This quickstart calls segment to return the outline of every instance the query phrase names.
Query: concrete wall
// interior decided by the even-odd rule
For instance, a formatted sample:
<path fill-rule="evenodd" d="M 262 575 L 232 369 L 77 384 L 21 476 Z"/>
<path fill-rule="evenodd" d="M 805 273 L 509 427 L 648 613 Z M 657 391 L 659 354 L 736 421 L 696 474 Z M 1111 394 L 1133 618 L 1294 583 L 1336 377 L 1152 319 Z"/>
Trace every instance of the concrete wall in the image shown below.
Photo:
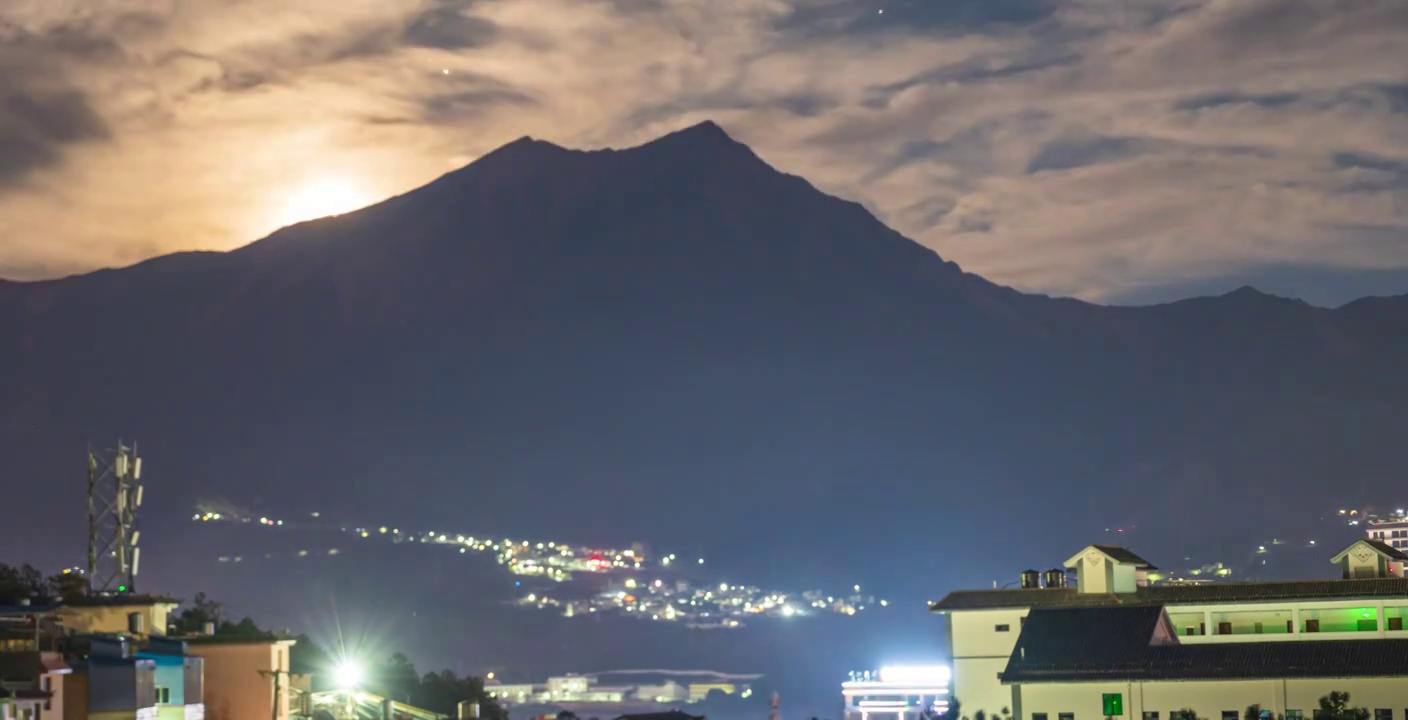
<path fill-rule="evenodd" d="M 970 715 L 981 709 L 991 714 L 1011 704 L 1011 691 L 1000 683 L 998 675 L 1004 670 L 1019 637 L 1023 620 L 1030 610 L 1026 608 L 953 612 L 949 624 L 949 634 L 953 676 L 951 695 L 961 703 L 965 714 Z M 998 630 L 1005 625 L 1007 630 Z"/>
<path fill-rule="evenodd" d="M 289 717 L 288 690 L 288 642 L 193 643 L 189 647 L 190 654 L 204 659 L 204 714 L 210 720 L 262 720 L 267 717 L 285 720 Z M 279 698 L 274 698 L 274 680 L 267 672 L 282 671 Z"/>
<path fill-rule="evenodd" d="M 1325 678 L 1320 679 L 1203 681 L 1046 683 L 1018 685 L 1015 693 L 1021 715 L 1017 720 L 1032 720 L 1034 713 L 1046 713 L 1049 720 L 1059 720 L 1060 713 L 1072 713 L 1075 720 L 1103 720 L 1103 694 L 1117 693 L 1122 695 L 1125 719 L 1141 720 L 1144 712 L 1158 712 L 1161 720 L 1168 720 L 1174 711 L 1189 707 L 1206 720 L 1222 720 L 1223 712 L 1235 712 L 1239 720 L 1246 707 L 1255 703 L 1279 715 L 1289 710 L 1301 710 L 1306 720 L 1311 720 L 1319 699 L 1332 691 L 1350 692 L 1352 706 L 1370 709 L 1393 709 L 1395 719 L 1403 718 L 1408 706 L 1408 678 Z"/>
<path fill-rule="evenodd" d="M 145 634 L 164 635 L 166 631 L 169 615 L 177 606 L 171 603 L 112 605 L 86 607 L 65 605 L 56 611 L 61 625 L 82 633 L 128 633 L 128 614 L 135 612 L 141 614 Z"/>

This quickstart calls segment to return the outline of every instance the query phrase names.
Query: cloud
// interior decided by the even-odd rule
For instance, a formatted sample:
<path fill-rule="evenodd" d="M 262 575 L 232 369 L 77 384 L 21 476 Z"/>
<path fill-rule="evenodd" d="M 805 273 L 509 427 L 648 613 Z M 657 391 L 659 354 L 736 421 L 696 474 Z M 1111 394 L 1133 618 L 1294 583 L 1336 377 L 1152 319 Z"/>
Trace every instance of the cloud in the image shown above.
<path fill-rule="evenodd" d="M 968 269 L 1024 289 L 1096 299 L 1134 297 L 1144 288 L 1201 290 L 1217 278 L 1258 276 L 1258 267 L 1307 269 L 1263 275 L 1314 290 L 1318 279 L 1344 293 L 1354 272 L 1377 272 L 1379 286 L 1408 264 L 1408 244 L 1384 241 L 1408 231 L 1408 197 L 1401 160 L 1408 157 L 1408 70 L 1399 59 L 1408 34 L 1408 5 L 1397 0 L 1165 0 L 1112 4 L 1104 0 L 739 0 L 722 4 L 706 0 L 185 0 L 179 5 L 157 0 L 16 0 L 0 9 L 0 77 L 11 83 L 0 99 L 0 150 L 12 158 L 0 177 L 0 234 L 17 240 L 0 249 L 0 275 L 45 275 L 132 260 L 158 250 L 235 247 L 268 231 L 286 195 L 327 175 L 348 178 L 371 199 L 401 192 L 524 134 L 579 147 L 625 146 L 712 117 L 780 168 L 806 176 L 825 190 L 860 200 L 883 219 Z"/>

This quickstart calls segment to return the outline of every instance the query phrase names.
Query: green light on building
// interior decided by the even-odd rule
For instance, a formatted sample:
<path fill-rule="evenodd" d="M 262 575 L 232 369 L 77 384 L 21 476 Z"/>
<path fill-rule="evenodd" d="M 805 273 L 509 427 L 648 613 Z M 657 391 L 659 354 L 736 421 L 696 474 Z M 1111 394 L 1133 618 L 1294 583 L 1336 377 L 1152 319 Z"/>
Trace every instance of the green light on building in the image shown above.
<path fill-rule="evenodd" d="M 1107 717 L 1119 716 L 1123 716 L 1123 707 L 1122 694 L 1115 693 L 1113 694 L 1108 693 L 1102 695 L 1103 715 Z"/>

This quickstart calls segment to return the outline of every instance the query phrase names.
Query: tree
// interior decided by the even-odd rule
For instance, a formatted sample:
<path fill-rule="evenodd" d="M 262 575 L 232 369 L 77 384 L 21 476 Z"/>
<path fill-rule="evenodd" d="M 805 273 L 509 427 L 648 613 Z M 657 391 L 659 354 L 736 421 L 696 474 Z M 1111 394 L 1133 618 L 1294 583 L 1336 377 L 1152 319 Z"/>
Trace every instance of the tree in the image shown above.
<path fill-rule="evenodd" d="M 192 607 L 184 609 L 177 615 L 176 624 L 182 632 L 193 634 L 203 633 L 207 623 L 215 624 L 217 628 L 224 622 L 224 608 L 222 603 L 212 600 L 202 592 L 198 592 L 192 602 Z"/>
<path fill-rule="evenodd" d="M 418 689 L 414 695 L 411 704 L 438 713 L 454 716 L 460 702 L 469 701 L 478 703 L 480 707 L 480 717 L 489 720 L 502 720 L 504 714 L 496 702 L 489 698 L 484 688 L 483 679 L 474 677 L 457 677 L 453 671 L 447 669 L 438 673 L 430 672 L 420 679 Z"/>
<path fill-rule="evenodd" d="M 26 600 L 47 599 L 50 594 L 48 585 L 40 571 L 27 563 L 18 568 L 0 563 L 0 604 L 17 604 Z"/>
<path fill-rule="evenodd" d="M 1333 691 L 1326 696 L 1320 698 L 1319 703 L 1320 708 L 1315 714 L 1316 720 L 1368 720 L 1369 712 L 1367 708 L 1353 708 L 1349 706 L 1350 696 L 1349 692 Z"/>
<path fill-rule="evenodd" d="M 90 593 L 90 585 L 87 577 L 80 573 L 66 571 L 52 576 L 46 582 L 49 589 L 49 595 L 53 598 L 71 599 L 85 597 Z"/>
<path fill-rule="evenodd" d="M 1244 713 L 1244 720 L 1260 720 L 1264 717 L 1276 720 L 1284 720 L 1284 716 L 1274 714 L 1269 711 L 1265 711 L 1260 704 L 1248 705 Z"/>

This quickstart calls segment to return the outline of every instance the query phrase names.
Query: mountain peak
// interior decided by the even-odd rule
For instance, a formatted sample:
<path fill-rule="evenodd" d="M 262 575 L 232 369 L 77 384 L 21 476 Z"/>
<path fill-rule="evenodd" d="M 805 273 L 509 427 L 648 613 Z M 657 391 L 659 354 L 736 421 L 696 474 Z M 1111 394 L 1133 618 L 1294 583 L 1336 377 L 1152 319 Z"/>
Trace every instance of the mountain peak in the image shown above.
<path fill-rule="evenodd" d="M 742 149 L 752 153 L 747 146 L 733 138 L 719 125 L 710 119 L 667 134 L 645 144 L 641 148 L 662 147 L 707 149 L 711 151 L 723 149 Z"/>

